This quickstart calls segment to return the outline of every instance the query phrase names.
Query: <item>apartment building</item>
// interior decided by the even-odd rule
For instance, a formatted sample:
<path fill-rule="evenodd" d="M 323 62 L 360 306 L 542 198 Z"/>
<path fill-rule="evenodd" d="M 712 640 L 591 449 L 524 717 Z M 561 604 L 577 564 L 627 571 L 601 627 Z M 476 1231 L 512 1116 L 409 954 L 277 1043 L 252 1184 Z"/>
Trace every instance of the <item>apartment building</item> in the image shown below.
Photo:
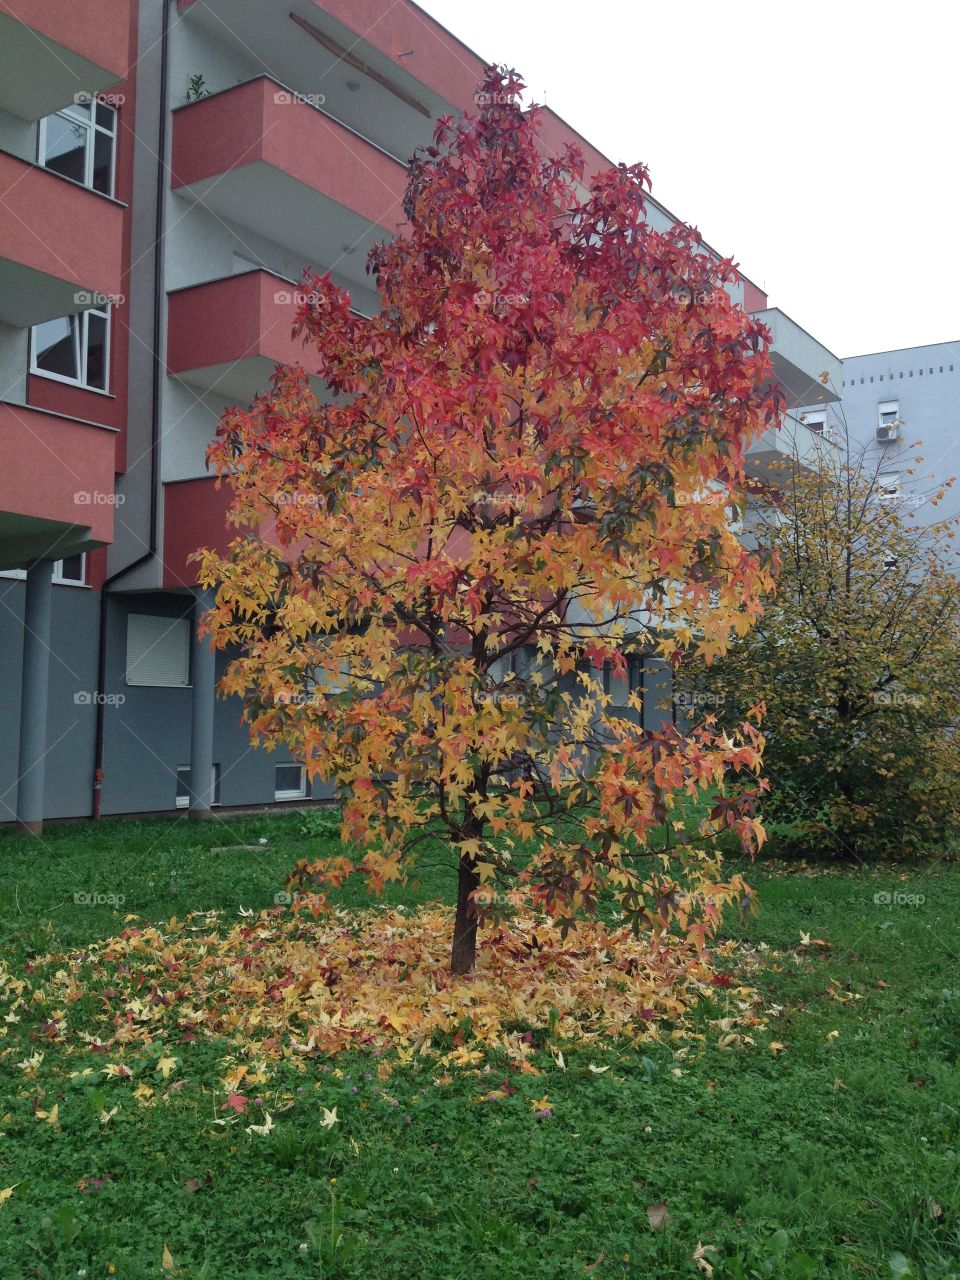
<path fill-rule="evenodd" d="M 960 517 L 960 342 L 953 341 L 855 356 L 845 360 L 841 385 L 842 402 L 833 408 L 824 407 L 808 416 L 808 420 L 847 428 L 853 448 L 863 449 L 870 474 L 876 473 L 879 488 L 884 500 L 902 502 L 922 524 Z M 936 505 L 930 501 L 951 478 L 957 481 Z"/>
<path fill-rule="evenodd" d="M 304 268 L 330 273 L 363 312 L 378 306 L 364 267 L 369 247 L 399 228 L 407 159 L 443 114 L 471 111 L 484 60 L 407 0 L 0 0 L 0 724 L 0 819 L 39 832 L 45 819 L 187 810 L 201 817 L 215 807 L 307 802 L 326 793 L 308 783 L 298 762 L 251 749 L 236 701 L 215 696 L 225 660 L 195 640 L 196 619 L 209 602 L 197 588 L 190 554 L 201 545 L 225 548 L 233 535 L 224 522 L 229 496 L 206 472 L 205 452 L 222 411 L 265 388 L 276 362 L 310 362 L 310 352 L 291 339 L 295 286 Z M 783 456 L 810 457 L 818 439 L 796 410 L 837 399 L 841 363 L 745 280 L 733 288 L 736 299 L 771 326 L 776 375 L 785 389 L 790 416 L 754 446 L 749 463 L 758 479 L 771 478 Z M 549 150 L 576 141 L 593 170 L 610 162 L 548 110 L 542 133 Z M 640 677 L 650 689 L 665 689 L 662 666 L 652 656 Z M 666 228 L 674 215 L 651 201 L 650 220 Z M 664 714 L 653 697 L 645 717 L 652 727 Z"/>

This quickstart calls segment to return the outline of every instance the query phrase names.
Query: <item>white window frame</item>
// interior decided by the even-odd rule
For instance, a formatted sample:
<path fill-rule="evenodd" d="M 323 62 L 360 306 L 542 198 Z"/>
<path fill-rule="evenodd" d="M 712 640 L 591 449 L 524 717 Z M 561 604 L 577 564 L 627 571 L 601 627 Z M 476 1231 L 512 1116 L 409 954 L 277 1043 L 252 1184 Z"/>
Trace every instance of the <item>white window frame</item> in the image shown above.
<path fill-rule="evenodd" d="M 86 553 L 81 553 L 81 578 L 68 578 L 63 575 L 63 560 L 55 560 L 53 567 L 52 580 L 54 584 L 81 587 L 87 587 L 87 570 Z"/>
<path fill-rule="evenodd" d="M 87 587 L 87 565 L 86 560 L 87 552 L 79 553 L 82 557 L 82 579 L 67 578 L 63 576 L 62 571 L 63 560 L 53 561 L 52 582 L 56 585 L 63 585 Z M 0 578 L 24 580 L 27 575 L 26 569 L 19 568 L 4 570 L 0 570 Z"/>
<path fill-rule="evenodd" d="M 878 473 L 877 480 L 877 501 L 886 504 L 892 504 L 900 501 L 902 496 L 900 472 Z"/>
<path fill-rule="evenodd" d="M 117 109 L 93 97 L 88 105 L 89 116 L 85 117 L 70 106 L 41 119 L 38 140 L 38 164 L 50 172 L 57 173 L 55 169 L 49 169 L 46 163 L 47 120 L 53 117 L 65 118 L 73 125 L 79 125 L 85 129 L 87 134 L 84 150 L 84 180 L 82 185 L 95 193 L 113 198 L 115 190 L 116 155 L 118 131 L 117 124 Z M 97 132 L 111 138 L 110 177 L 109 192 L 103 193 L 93 186 L 95 140 Z M 110 130 L 97 122 L 96 117 L 98 107 L 109 110 L 113 126 Z"/>
<path fill-rule="evenodd" d="M 877 421 L 877 427 L 884 427 L 893 425 L 899 420 L 900 414 L 899 400 L 891 400 L 878 402 Z M 888 422 L 884 421 L 884 417 L 889 414 L 893 415 Z"/>
<path fill-rule="evenodd" d="M 275 801 L 281 801 L 301 799 L 307 799 L 307 782 L 305 765 L 300 764 L 300 786 L 298 790 L 286 789 L 276 789 L 276 770 L 281 767 L 297 767 L 297 761 L 290 761 L 280 761 L 275 763 L 275 784 L 274 797 Z"/>
<path fill-rule="evenodd" d="M 77 348 L 77 362 L 81 376 L 75 379 L 43 369 L 37 365 L 36 340 L 36 330 L 39 326 L 32 326 L 30 345 L 30 373 L 35 376 L 82 388 L 97 394 L 111 394 L 110 389 L 112 357 L 112 328 L 111 306 L 94 307 L 65 318 L 79 322 L 73 339 Z M 92 314 L 104 319 L 106 324 L 105 343 L 106 356 L 105 363 L 105 385 L 101 388 L 86 381 L 89 346 L 89 329 L 88 318 Z"/>
<path fill-rule="evenodd" d="M 124 677 L 127 687 L 167 688 L 178 689 L 191 687 L 191 624 L 189 618 L 150 614 L 138 614 L 136 610 L 131 610 L 127 616 L 126 648 Z M 167 625 L 162 635 L 145 651 L 141 658 L 149 654 L 174 627 L 182 628 L 187 626 L 186 662 L 185 680 L 181 681 L 168 680 L 164 681 L 137 679 L 131 680 L 130 637 L 130 619 L 135 616 L 148 617 Z"/>

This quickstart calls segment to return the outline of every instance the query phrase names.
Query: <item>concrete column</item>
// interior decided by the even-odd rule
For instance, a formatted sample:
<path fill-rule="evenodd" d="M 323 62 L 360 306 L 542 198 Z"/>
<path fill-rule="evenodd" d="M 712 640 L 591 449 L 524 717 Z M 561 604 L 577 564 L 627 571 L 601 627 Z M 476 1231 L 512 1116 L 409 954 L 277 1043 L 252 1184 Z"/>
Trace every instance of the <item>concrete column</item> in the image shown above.
<path fill-rule="evenodd" d="M 193 614 L 191 734 L 189 813 L 190 818 L 210 818 L 213 798 L 213 741 L 215 690 L 215 653 L 211 651 L 209 637 L 201 639 L 196 633 L 201 617 L 214 603 L 214 593 L 207 589 L 197 589 Z"/>
<path fill-rule="evenodd" d="M 45 761 L 47 746 L 47 724 L 52 593 L 52 561 L 38 560 L 28 565 L 26 581 L 21 696 L 17 814 L 19 829 L 38 836 L 43 828 Z"/>

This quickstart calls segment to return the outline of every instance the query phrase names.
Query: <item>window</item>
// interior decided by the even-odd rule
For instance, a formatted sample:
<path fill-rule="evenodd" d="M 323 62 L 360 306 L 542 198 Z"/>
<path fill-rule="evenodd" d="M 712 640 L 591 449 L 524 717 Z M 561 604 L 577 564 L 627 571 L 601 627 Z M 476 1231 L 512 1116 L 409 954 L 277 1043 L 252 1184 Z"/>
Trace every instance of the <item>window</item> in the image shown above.
<path fill-rule="evenodd" d="M 54 583 L 66 585 L 86 585 L 85 570 L 85 554 L 81 553 L 54 562 L 52 579 Z"/>
<path fill-rule="evenodd" d="M 52 580 L 54 584 L 71 585 L 86 585 L 85 570 L 85 552 L 53 562 L 52 573 Z M 26 569 L 20 568 L 0 571 L 0 577 L 16 579 L 26 579 Z"/>
<path fill-rule="evenodd" d="M 276 765 L 275 770 L 275 800 L 301 799 L 306 797 L 306 771 L 302 765 L 295 763 L 285 763 Z"/>
<path fill-rule="evenodd" d="M 39 138 L 39 162 L 43 167 L 105 195 L 113 196 L 117 123 L 115 108 L 98 101 L 87 103 L 75 103 L 41 120 Z"/>
<path fill-rule="evenodd" d="M 883 473 L 878 476 L 877 487 L 878 501 L 885 503 L 894 503 L 900 499 L 900 478 L 899 473 Z"/>
<path fill-rule="evenodd" d="M 175 802 L 177 808 L 188 808 L 190 797 L 190 765 L 177 766 L 176 775 L 176 797 Z M 220 787 L 221 767 L 219 763 L 215 763 L 212 767 L 211 785 L 212 791 L 211 805 L 220 805 Z"/>
<path fill-rule="evenodd" d="M 33 328 L 31 371 L 35 374 L 104 392 L 108 390 L 110 319 L 109 308 L 98 308 L 44 322 Z"/>
<path fill-rule="evenodd" d="M 127 647 L 126 680 L 128 685 L 168 687 L 187 687 L 189 683 L 189 660 L 191 631 L 189 619 L 131 613 L 127 617 Z"/>
<path fill-rule="evenodd" d="M 885 402 L 880 402 L 878 406 L 878 426 L 887 426 L 896 422 L 899 417 L 899 401 L 889 401 Z"/>
<path fill-rule="evenodd" d="M 825 431 L 825 413 L 807 413 L 803 415 L 801 419 L 812 432 L 818 435 L 823 435 Z"/>

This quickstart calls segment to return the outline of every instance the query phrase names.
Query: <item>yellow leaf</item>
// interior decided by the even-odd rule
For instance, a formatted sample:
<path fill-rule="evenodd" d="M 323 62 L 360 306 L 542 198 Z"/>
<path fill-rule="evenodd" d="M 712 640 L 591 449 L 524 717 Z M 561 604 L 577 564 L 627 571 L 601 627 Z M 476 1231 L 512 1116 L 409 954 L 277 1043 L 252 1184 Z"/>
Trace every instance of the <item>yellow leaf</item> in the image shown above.
<path fill-rule="evenodd" d="M 21 1184 L 17 1183 L 0 1190 L 0 1205 L 6 1202 L 12 1195 L 16 1187 Z"/>
<path fill-rule="evenodd" d="M 59 1107 L 56 1103 L 49 1111 L 38 1109 L 34 1112 L 37 1118 L 45 1120 L 50 1125 L 55 1127 L 58 1126 L 58 1121 Z"/>
<path fill-rule="evenodd" d="M 769 1046 L 771 1051 L 775 1056 L 786 1049 L 786 1045 L 778 1041 L 772 1041 Z"/>
<path fill-rule="evenodd" d="M 176 1070 L 177 1064 L 176 1060 L 172 1057 L 164 1056 L 158 1060 L 157 1068 L 161 1073 L 164 1080 L 166 1081 L 174 1070 Z"/>
<path fill-rule="evenodd" d="M 322 1107 L 323 1117 L 321 1123 L 321 1127 L 330 1128 L 338 1122 L 337 1109 L 335 1106 L 332 1110 Z"/>
<path fill-rule="evenodd" d="M 163 1271 L 169 1274 L 174 1275 L 178 1274 L 173 1256 L 167 1244 L 164 1242 L 161 1264 Z"/>

